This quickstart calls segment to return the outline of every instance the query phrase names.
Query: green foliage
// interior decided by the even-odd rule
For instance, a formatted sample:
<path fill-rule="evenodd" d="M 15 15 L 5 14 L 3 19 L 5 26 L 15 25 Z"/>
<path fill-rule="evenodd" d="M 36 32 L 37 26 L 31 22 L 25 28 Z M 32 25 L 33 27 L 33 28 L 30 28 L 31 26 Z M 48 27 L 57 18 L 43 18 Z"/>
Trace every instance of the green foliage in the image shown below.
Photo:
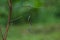
<path fill-rule="evenodd" d="M 13 7 L 13 10 L 12 10 L 11 23 L 13 25 L 14 24 L 15 26 L 12 27 L 10 27 L 11 29 L 9 30 L 8 38 L 7 38 L 8 40 L 59 40 L 60 38 L 59 37 L 60 37 L 59 33 L 60 34 L 59 30 L 60 31 L 60 25 L 56 25 L 56 24 L 54 26 L 51 26 L 51 25 L 48 26 L 48 24 L 47 24 L 47 27 L 44 25 L 44 27 L 41 25 L 40 24 L 46 24 L 46 23 L 50 23 L 53 24 L 53 23 L 60 23 L 60 0 L 12 0 L 12 7 Z M 0 25 L 2 25 L 5 26 L 7 22 L 7 19 L 8 19 L 8 14 L 9 14 L 8 0 L 0 0 Z M 37 33 L 38 32 L 38 33 L 40 32 L 43 31 L 43 33 L 42 34 L 39 34 L 37 35 L 38 34 L 26 33 L 27 29 L 26 27 L 28 27 L 31 26 L 28 21 L 28 17 L 31 16 L 30 20 L 31 20 L 31 23 L 39 23 L 39 25 L 36 26 L 36 25 L 33 26 L 32 24 L 33 29 L 32 29 L 34 33 Z M 59 31 L 58 32 L 53 32 L 53 30 Z M 1 33 L 0 33 L 0 40 L 1 40 L 2 37 L 1 37 Z M 5 29 L 3 26 L 3 34 Z M 22 24 L 25 24 L 25 25 L 21 26 Z M 48 31 L 50 34 L 47 34 Z M 19 26 L 16 26 L 16 25 L 19 25 Z M 27 23 L 28 25 L 26 26 Z M 35 27 L 37 27 L 35 28 Z M 21 24 L 21 25 L 20 25 Z M 26 29 L 25 28 L 26 28 Z M 25 30 L 24 30 L 25 29 Z M 26 31 L 25 30 L 26 30 Z M 44 34 L 43 34 L 44 33 Z M 46 35 L 45 35 L 46 34 Z"/>
<path fill-rule="evenodd" d="M 13 12 L 12 13 L 11 20 L 15 20 L 11 23 L 17 23 L 15 24 L 19 23 L 23 23 L 28 22 L 28 17 L 30 14 L 32 23 L 37 23 L 37 22 L 41 23 L 52 22 L 58 22 L 56 21 L 60 20 L 60 10 L 59 12 L 60 8 L 59 10 L 60 3 L 59 5 L 60 1 L 59 0 L 55 1 L 57 0 L 51 1 L 53 0 L 12 0 L 13 6 Z M 0 17 L 1 21 L 0 19 L 0 24 L 5 24 L 7 21 L 8 14 L 9 10 L 8 5 L 8 1 L 6 0 L 0 0 Z"/>

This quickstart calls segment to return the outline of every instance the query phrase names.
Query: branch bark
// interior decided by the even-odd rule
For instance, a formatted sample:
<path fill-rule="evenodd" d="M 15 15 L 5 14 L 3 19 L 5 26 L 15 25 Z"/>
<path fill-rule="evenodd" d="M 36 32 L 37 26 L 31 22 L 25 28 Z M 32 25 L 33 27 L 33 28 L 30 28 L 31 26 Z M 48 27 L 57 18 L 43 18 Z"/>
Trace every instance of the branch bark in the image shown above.
<path fill-rule="evenodd" d="M 7 37 L 10 24 L 11 17 L 12 11 L 12 0 L 8 0 L 9 9 L 8 20 L 6 27 L 6 30 L 4 34 L 3 40 L 7 40 Z"/>

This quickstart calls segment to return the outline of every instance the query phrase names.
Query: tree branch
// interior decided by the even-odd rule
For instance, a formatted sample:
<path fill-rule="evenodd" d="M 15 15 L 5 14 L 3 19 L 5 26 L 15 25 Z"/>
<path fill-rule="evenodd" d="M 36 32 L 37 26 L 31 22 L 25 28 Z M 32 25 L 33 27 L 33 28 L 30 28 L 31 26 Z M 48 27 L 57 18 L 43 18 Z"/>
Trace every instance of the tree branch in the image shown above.
<path fill-rule="evenodd" d="M 8 20 L 6 27 L 6 30 L 4 34 L 3 40 L 6 40 L 7 38 L 9 28 L 10 24 L 11 17 L 12 11 L 12 0 L 8 0 L 9 9 Z"/>

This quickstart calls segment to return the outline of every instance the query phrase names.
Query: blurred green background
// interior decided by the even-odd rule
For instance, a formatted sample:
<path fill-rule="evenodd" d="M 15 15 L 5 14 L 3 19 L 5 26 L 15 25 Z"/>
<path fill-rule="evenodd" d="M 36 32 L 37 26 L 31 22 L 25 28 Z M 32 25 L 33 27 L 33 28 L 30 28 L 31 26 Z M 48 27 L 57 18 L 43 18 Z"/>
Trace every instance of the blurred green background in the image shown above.
<path fill-rule="evenodd" d="M 12 11 L 11 21 L 11 25 L 9 31 L 7 40 L 60 40 L 60 0 L 12 0 L 13 11 L 12 9 L 13 13 Z M 8 4 L 8 0 L 0 0 L 0 24 L 2 27 L 2 31 L 4 34 L 4 31 L 6 27 L 5 27 L 7 22 L 9 10 Z M 31 23 L 31 25 L 28 20 L 30 14 L 31 18 L 30 16 Z M 0 32 L 0 39 L 2 39 L 2 35 L 1 37 L 2 34 Z"/>

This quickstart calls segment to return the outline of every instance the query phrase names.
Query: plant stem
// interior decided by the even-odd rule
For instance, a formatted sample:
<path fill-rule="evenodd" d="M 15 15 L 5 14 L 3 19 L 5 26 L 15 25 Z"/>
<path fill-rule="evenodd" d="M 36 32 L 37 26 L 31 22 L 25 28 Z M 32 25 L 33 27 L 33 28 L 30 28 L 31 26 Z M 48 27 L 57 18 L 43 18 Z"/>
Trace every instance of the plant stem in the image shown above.
<path fill-rule="evenodd" d="M 8 0 L 9 9 L 8 20 L 6 27 L 6 30 L 4 34 L 3 40 L 7 40 L 7 37 L 10 24 L 11 17 L 12 11 L 12 0 Z"/>

